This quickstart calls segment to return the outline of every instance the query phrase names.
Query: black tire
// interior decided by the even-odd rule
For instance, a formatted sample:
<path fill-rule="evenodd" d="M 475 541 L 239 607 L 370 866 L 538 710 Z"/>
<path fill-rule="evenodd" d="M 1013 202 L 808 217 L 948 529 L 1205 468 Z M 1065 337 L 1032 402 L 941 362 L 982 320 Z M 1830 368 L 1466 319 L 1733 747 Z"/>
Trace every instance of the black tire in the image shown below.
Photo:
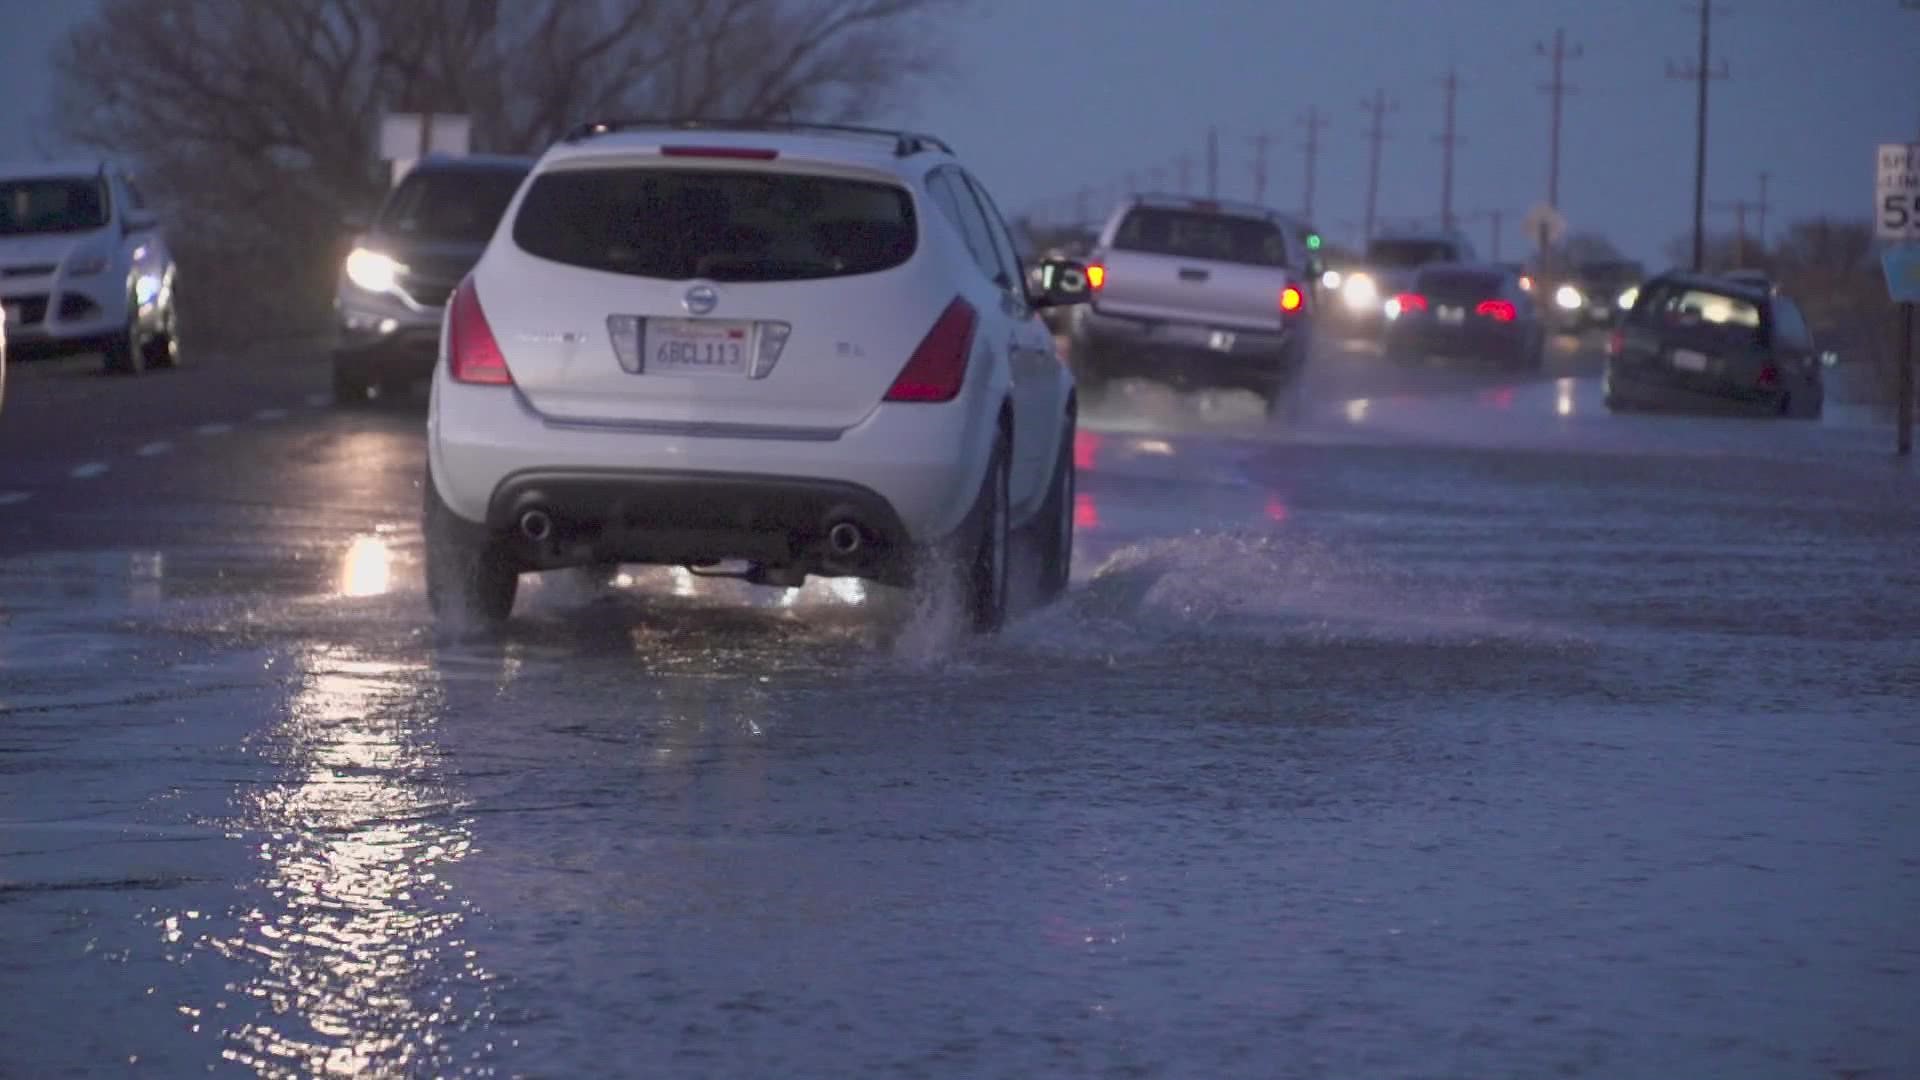
<path fill-rule="evenodd" d="M 331 389 L 333 404 L 342 407 L 363 407 L 368 403 L 370 383 L 366 375 L 351 364 L 337 356 L 333 359 L 331 371 Z"/>
<path fill-rule="evenodd" d="M 170 302 L 164 314 L 162 328 L 142 343 L 140 350 L 142 364 L 149 369 L 169 369 L 179 366 L 179 356 L 177 320 L 177 310 Z"/>
<path fill-rule="evenodd" d="M 1069 412 L 1066 417 L 1062 440 L 1047 498 L 1037 514 L 1032 532 L 1032 542 L 1037 558 L 1036 599 L 1039 604 L 1051 603 L 1066 591 L 1070 580 L 1074 534 L 1076 477 L 1074 446 L 1077 423 L 1075 413 Z"/>
<path fill-rule="evenodd" d="M 109 338 L 102 346 L 104 370 L 109 373 L 128 375 L 140 373 L 143 366 L 143 348 L 138 332 L 137 318 L 130 316 L 127 328 Z"/>
<path fill-rule="evenodd" d="M 1008 608 L 1009 555 L 1011 550 L 1009 483 L 1010 464 L 1009 441 L 1004 430 L 995 446 L 973 514 L 976 522 L 973 540 L 965 568 L 963 593 L 969 626 L 975 633 L 992 634 L 1004 625 Z"/>
<path fill-rule="evenodd" d="M 458 517 L 440 498 L 429 471 L 424 481 L 423 531 L 425 542 L 425 564 L 428 601 L 436 621 L 453 630 L 496 630 L 510 615 L 517 592 L 519 573 L 499 541 L 484 526 Z"/>

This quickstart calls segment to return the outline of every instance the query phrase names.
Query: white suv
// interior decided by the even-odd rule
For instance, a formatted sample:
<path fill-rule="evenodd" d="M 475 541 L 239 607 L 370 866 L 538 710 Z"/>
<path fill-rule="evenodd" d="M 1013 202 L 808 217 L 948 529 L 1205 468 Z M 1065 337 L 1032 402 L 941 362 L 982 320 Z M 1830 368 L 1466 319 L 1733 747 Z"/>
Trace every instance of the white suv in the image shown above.
<path fill-rule="evenodd" d="M 1043 600 L 1066 587 L 1072 546 L 1074 385 L 1038 312 L 1088 296 L 1084 266 L 1047 259 L 1030 278 L 990 197 L 939 139 L 910 133 L 825 125 L 592 125 L 576 130 L 538 160 L 471 274 L 449 300 L 432 387 L 424 526 L 429 600 L 440 619 L 494 625 L 509 615 L 521 571 L 628 563 L 675 565 L 791 588 L 810 575 L 859 577 L 891 585 L 956 588 L 972 629 L 991 632 L 1004 620 L 1012 539 L 1034 553 Z"/>
<path fill-rule="evenodd" d="M 131 178 L 107 163 L 94 161 L 0 165 L 0 318 L 5 318 L 7 339 L 14 351 L 104 352 L 107 370 L 125 372 L 173 365 L 179 357 L 174 298 L 175 266 L 165 238 Z"/>

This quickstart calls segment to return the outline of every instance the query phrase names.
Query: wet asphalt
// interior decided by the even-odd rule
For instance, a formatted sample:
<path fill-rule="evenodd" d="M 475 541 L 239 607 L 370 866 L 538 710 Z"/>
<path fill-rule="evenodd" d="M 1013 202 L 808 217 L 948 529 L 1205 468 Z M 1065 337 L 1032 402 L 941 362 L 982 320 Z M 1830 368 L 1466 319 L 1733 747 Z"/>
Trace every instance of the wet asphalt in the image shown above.
<path fill-rule="evenodd" d="M 1920 1057 L 1920 475 L 1891 459 L 1885 425 L 1843 403 L 1819 423 L 1604 413 L 1593 350 L 1562 341 L 1541 373 L 1405 368 L 1327 343 L 1288 416 L 1264 422 L 1245 400 L 1133 384 L 1085 410 L 1074 588 L 991 641 L 957 639 L 886 591 L 825 582 L 787 593 L 633 567 L 610 587 L 561 574 L 531 580 L 511 626 L 495 640 L 444 642 L 431 632 L 420 585 L 421 403 L 340 412 L 324 405 L 325 367 L 297 344 L 202 356 L 181 371 L 109 380 L 81 360 L 17 364 L 0 421 L 0 1076 L 997 1077 L 1914 1077 Z"/>

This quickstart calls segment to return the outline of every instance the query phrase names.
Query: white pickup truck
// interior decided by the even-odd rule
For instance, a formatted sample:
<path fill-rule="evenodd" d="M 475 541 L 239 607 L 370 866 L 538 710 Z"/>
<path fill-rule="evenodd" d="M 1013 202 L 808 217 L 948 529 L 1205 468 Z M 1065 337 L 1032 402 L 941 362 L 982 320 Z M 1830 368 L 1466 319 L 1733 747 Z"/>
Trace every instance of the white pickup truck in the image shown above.
<path fill-rule="evenodd" d="M 1104 384 L 1117 378 L 1140 377 L 1174 384 L 1250 390 L 1263 398 L 1270 413 L 1292 377 L 1303 368 L 1310 348 L 1315 257 L 1312 231 L 1296 220 L 1261 206 L 1175 196 L 1139 195 L 1120 205 L 1102 230 L 1088 261 L 1094 301 L 1075 309 L 1069 326 L 1070 360 L 1083 394 L 1090 397 Z"/>

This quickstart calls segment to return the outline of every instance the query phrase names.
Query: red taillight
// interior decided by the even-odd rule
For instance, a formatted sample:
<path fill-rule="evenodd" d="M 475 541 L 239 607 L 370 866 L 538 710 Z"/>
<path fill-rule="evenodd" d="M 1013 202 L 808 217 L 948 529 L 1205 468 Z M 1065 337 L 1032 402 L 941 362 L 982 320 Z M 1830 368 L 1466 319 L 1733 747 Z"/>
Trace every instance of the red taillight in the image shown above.
<path fill-rule="evenodd" d="M 744 160 L 775 160 L 778 155 L 778 150 L 757 148 L 734 147 L 686 146 L 664 146 L 661 150 L 662 156 L 673 157 L 696 157 Z"/>
<path fill-rule="evenodd" d="M 1517 317 L 1517 306 L 1507 300 L 1484 300 L 1476 306 L 1476 314 L 1493 319 L 1498 322 L 1513 322 Z"/>
<path fill-rule="evenodd" d="M 1415 311 L 1425 312 L 1428 306 L 1426 298 L 1421 294 L 1408 292 L 1396 295 L 1393 299 L 1402 314 Z"/>
<path fill-rule="evenodd" d="M 1289 285 L 1282 290 L 1279 296 L 1279 306 L 1282 311 L 1290 313 L 1298 311 L 1303 307 L 1305 300 L 1304 294 L 1299 288 Z"/>
<path fill-rule="evenodd" d="M 951 401 L 959 393 L 971 352 L 977 320 L 976 309 L 963 298 L 957 297 L 943 312 L 917 348 L 884 397 L 886 401 L 937 403 Z"/>
<path fill-rule="evenodd" d="M 1607 353 L 1609 357 L 1617 358 L 1623 355 L 1625 341 L 1624 332 L 1620 330 L 1615 330 L 1608 336 Z"/>
<path fill-rule="evenodd" d="M 1106 275 L 1106 269 L 1103 264 L 1095 263 L 1087 266 L 1087 278 L 1090 288 L 1094 291 L 1099 291 L 1104 287 Z"/>
<path fill-rule="evenodd" d="M 461 282 L 449 302 L 447 355 L 451 377 L 459 382 L 494 385 L 510 385 L 513 380 L 478 298 L 472 278 L 468 277 Z"/>
<path fill-rule="evenodd" d="M 1779 379 L 1779 370 L 1775 365 L 1767 364 L 1760 369 L 1757 379 L 1757 385 L 1761 388 L 1772 388 L 1778 385 Z"/>

